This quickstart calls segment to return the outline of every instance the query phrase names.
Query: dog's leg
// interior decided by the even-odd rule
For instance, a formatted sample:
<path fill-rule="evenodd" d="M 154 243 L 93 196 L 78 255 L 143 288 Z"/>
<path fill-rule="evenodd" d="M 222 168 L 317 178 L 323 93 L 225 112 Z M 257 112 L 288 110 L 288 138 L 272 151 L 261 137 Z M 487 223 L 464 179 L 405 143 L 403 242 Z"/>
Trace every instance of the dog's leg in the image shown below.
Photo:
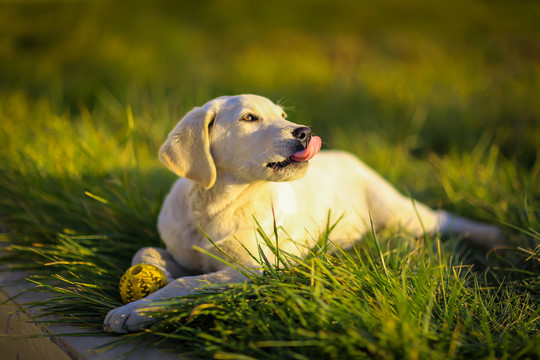
<path fill-rule="evenodd" d="M 472 245 L 490 249 L 503 244 L 504 234 L 502 230 L 496 226 L 489 224 L 481 223 L 460 217 L 445 211 L 437 211 L 438 231 L 444 234 L 464 234 L 468 243 Z"/>
<path fill-rule="evenodd" d="M 179 278 L 173 281 L 163 288 L 143 299 L 129 303 L 125 305 L 110 311 L 106 317 L 103 326 L 104 330 L 108 332 L 119 333 L 124 333 L 140 331 L 153 324 L 156 320 L 151 313 L 160 309 L 153 301 L 174 298 L 191 294 L 203 288 L 207 285 L 215 284 L 236 283 L 249 280 L 246 276 L 231 268 L 224 268 L 222 270 L 209 274 Z"/>
<path fill-rule="evenodd" d="M 134 256 L 132 262 L 132 266 L 143 263 L 153 265 L 161 269 L 165 274 L 169 283 L 180 277 L 190 275 L 187 271 L 178 265 L 178 264 L 166 249 L 147 247 L 139 250 Z"/>
<path fill-rule="evenodd" d="M 450 213 L 443 210 L 433 210 L 424 204 L 409 198 L 400 195 L 401 199 L 398 200 L 396 204 L 398 211 L 394 213 L 394 217 L 414 236 L 421 236 L 424 232 L 429 233 L 439 233 L 447 235 L 462 235 L 466 237 L 466 241 L 470 245 L 481 247 L 487 249 L 491 249 L 501 244 L 504 237 L 502 230 L 493 225 L 476 222 Z"/>
<path fill-rule="evenodd" d="M 151 294 L 145 298 L 111 310 L 106 317 L 103 326 L 105 331 L 117 333 L 123 333 L 139 331 L 153 324 L 156 320 L 152 315 L 152 311 L 160 310 L 155 301 L 190 295 L 209 285 L 216 284 L 223 284 L 244 282 L 250 280 L 244 274 L 232 267 L 221 265 L 220 270 L 215 272 L 201 275 L 176 278 L 163 288 Z M 221 250 L 236 259 L 234 263 L 240 267 L 244 267 L 254 274 L 261 273 L 260 267 L 248 255 L 243 248 L 239 249 L 237 237 L 231 236 L 215 243 L 220 250 L 213 247 L 207 251 L 221 257 Z M 138 252 L 133 261 L 141 261 L 160 266 L 169 265 L 170 256 L 165 250 L 159 249 L 145 248 Z M 243 231 L 236 232 L 239 239 L 245 239 L 249 236 L 253 236 L 253 230 L 249 228 Z M 270 254 L 266 255 L 271 258 Z"/>
<path fill-rule="evenodd" d="M 375 176 L 367 188 L 367 195 L 369 210 L 376 226 L 399 226 L 414 236 L 418 237 L 426 233 L 459 234 L 465 235 L 469 244 L 490 249 L 501 244 L 504 237 L 503 232 L 497 227 L 493 225 L 480 223 L 457 216 L 443 210 L 435 211 L 420 202 L 404 196 L 382 178 Z"/>

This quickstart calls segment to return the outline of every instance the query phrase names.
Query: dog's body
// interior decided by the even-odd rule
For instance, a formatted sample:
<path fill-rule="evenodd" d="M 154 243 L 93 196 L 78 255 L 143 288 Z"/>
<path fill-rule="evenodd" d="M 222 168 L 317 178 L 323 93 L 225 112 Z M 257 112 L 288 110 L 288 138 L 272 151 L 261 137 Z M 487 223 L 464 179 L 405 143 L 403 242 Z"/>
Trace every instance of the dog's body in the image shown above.
<path fill-rule="evenodd" d="M 165 200 L 158 221 L 158 228 L 167 249 L 143 248 L 135 256 L 132 264 L 151 263 L 163 269 L 170 284 L 146 298 L 112 310 L 105 320 L 104 329 L 113 332 L 139 331 L 153 321 L 143 314 L 150 309 L 152 300 L 176 297 L 193 293 L 205 283 L 227 283 L 245 281 L 245 276 L 195 248 L 199 247 L 220 257 L 220 252 L 206 237 L 212 239 L 219 249 L 246 267 L 257 268 L 251 254 L 257 255 L 260 247 L 272 262 L 273 255 L 256 234 L 256 220 L 267 234 L 272 234 L 275 223 L 279 229 L 279 249 L 301 257 L 316 244 L 320 234 L 329 226 L 336 224 L 329 237 L 330 242 L 340 247 L 347 247 L 362 237 L 371 226 L 380 227 L 397 226 L 414 236 L 436 232 L 465 234 L 476 244 L 492 248 L 501 236 L 501 231 L 495 226 L 476 223 L 442 211 L 435 211 L 402 195 L 380 176 L 352 155 L 337 151 L 324 151 L 313 157 L 320 146 L 320 139 L 311 136 L 311 130 L 287 121 L 281 108 L 264 98 L 252 95 L 217 98 L 187 114 L 171 133 L 159 152 L 161 160 L 182 178 L 178 180 Z"/>

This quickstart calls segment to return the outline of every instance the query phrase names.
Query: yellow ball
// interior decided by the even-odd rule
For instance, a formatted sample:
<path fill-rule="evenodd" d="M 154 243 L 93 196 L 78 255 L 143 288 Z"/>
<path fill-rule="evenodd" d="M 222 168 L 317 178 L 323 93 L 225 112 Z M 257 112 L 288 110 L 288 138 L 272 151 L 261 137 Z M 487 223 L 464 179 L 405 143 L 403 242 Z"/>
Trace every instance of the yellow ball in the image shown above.
<path fill-rule="evenodd" d="M 146 264 L 139 264 L 129 268 L 122 277 L 120 281 L 119 288 L 121 297 L 124 304 L 141 299 L 160 289 L 168 284 L 167 279 L 163 271 L 154 265 Z"/>

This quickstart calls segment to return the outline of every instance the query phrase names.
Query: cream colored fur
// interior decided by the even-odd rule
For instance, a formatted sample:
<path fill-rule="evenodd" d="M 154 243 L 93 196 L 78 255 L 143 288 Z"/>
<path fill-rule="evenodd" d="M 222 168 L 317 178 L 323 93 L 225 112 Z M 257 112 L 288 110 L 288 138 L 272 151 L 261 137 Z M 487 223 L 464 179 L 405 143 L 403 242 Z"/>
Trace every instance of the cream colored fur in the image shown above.
<path fill-rule="evenodd" d="M 160 151 L 160 158 L 167 167 L 181 177 L 174 185 L 164 202 L 158 221 L 158 228 L 167 249 L 143 248 L 134 257 L 133 264 L 150 263 L 162 268 L 169 279 L 169 285 L 142 300 L 136 301 L 111 311 L 105 319 L 104 330 L 120 333 L 140 330 L 152 323 L 152 318 L 143 314 L 152 308 L 152 300 L 163 299 L 191 294 L 208 283 L 226 283 L 246 281 L 245 276 L 196 249 L 201 248 L 217 255 L 221 255 L 204 235 L 202 230 L 225 252 L 243 265 L 256 269 L 257 265 L 246 250 L 256 255 L 260 244 L 271 262 L 274 255 L 258 240 L 254 217 L 268 234 L 272 234 L 274 222 L 280 227 L 279 248 L 294 255 L 304 255 L 327 227 L 329 213 L 331 225 L 341 218 L 330 235 L 331 242 L 341 247 L 347 247 L 360 239 L 370 228 L 371 220 L 376 227 L 398 226 L 416 237 L 426 232 L 459 233 L 467 234 L 473 243 L 489 247 L 497 243 L 502 234 L 497 227 L 473 222 L 442 211 L 434 211 L 423 204 L 403 196 L 385 180 L 354 156 L 340 151 L 322 151 L 308 162 L 295 163 L 282 169 L 273 169 L 266 164 L 285 160 L 298 150 L 298 141 L 291 133 L 300 126 L 287 121 L 282 108 L 263 97 L 250 95 L 216 98 L 187 114 L 172 131 Z M 256 120 L 246 121 L 246 115 L 253 115 Z"/>

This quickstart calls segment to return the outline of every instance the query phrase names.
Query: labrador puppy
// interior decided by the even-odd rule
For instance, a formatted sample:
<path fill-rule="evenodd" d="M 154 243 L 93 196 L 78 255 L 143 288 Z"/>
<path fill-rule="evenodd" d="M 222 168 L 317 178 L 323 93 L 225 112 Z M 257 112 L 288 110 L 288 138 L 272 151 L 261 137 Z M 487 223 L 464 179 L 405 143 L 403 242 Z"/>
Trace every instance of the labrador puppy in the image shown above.
<path fill-rule="evenodd" d="M 180 176 L 165 199 L 158 221 L 158 229 L 167 249 L 143 248 L 134 256 L 132 264 L 147 263 L 162 268 L 169 281 L 168 285 L 145 298 L 110 311 L 104 322 L 104 329 L 109 332 L 124 333 L 142 330 L 153 322 L 148 314 L 153 300 L 190 295 L 206 283 L 234 283 L 248 280 L 241 273 L 197 249 L 201 248 L 218 256 L 223 252 L 239 263 L 257 272 L 258 265 L 250 254 L 258 254 L 261 248 L 271 263 L 275 256 L 257 235 L 255 218 L 266 233 L 271 234 L 277 224 L 280 251 L 303 257 L 315 244 L 320 234 L 330 225 L 337 224 L 328 237 L 332 244 L 347 248 L 372 228 L 397 226 L 415 237 L 425 233 L 464 233 L 476 246 L 493 247 L 501 236 L 501 231 L 495 226 L 477 223 L 440 210 L 435 211 L 423 204 L 404 196 L 374 171 L 352 155 L 341 151 L 319 151 L 322 142 L 309 128 L 288 121 L 283 109 L 266 98 L 254 95 L 220 97 L 192 110 L 176 125 L 159 151 L 160 160 L 171 170 Z"/>

